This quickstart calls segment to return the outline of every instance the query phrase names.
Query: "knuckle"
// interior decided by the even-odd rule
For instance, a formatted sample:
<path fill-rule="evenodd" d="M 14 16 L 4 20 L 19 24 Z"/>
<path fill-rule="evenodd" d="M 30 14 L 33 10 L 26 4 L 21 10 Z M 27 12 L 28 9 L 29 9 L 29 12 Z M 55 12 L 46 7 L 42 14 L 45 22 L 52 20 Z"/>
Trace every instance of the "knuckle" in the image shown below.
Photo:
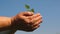
<path fill-rule="evenodd" d="M 40 16 L 40 19 L 42 19 L 42 16 Z"/>
<path fill-rule="evenodd" d="M 39 22 L 42 23 L 44 21 L 42 20 Z"/>
<path fill-rule="evenodd" d="M 41 18 L 43 17 L 41 16 L 40 16 Z"/>
<path fill-rule="evenodd" d="M 37 14 L 40 15 L 40 13 Z"/>

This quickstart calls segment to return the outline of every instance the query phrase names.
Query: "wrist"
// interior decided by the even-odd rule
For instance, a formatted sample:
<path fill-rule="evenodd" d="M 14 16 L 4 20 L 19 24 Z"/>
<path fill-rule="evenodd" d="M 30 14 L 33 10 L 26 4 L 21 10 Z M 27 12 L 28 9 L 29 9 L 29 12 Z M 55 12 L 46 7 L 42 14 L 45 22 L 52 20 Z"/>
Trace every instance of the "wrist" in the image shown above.
<path fill-rule="evenodd" d="M 11 18 L 11 29 L 17 29 L 18 22 L 16 16 L 15 16 Z"/>

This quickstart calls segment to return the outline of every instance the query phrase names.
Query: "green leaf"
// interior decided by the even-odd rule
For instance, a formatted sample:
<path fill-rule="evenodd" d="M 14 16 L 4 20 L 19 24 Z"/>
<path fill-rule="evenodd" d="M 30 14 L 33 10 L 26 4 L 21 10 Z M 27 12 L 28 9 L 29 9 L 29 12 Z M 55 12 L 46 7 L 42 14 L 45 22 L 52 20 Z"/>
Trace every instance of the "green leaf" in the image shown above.
<path fill-rule="evenodd" d="M 26 9 L 30 9 L 30 6 L 26 4 L 25 7 Z"/>
<path fill-rule="evenodd" d="M 32 12 L 34 12 L 34 9 L 31 9 Z"/>
<path fill-rule="evenodd" d="M 30 6 L 26 4 L 25 3 L 25 7 L 27 11 L 35 12 L 34 11 L 34 9 L 32 9 L 34 8 L 30 9 Z"/>

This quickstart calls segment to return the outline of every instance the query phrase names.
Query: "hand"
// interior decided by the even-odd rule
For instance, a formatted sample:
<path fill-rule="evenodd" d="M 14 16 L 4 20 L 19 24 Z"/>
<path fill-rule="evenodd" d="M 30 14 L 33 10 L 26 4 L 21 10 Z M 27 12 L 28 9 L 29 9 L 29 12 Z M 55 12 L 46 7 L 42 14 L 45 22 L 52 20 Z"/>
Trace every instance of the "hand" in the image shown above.
<path fill-rule="evenodd" d="M 42 22 L 42 18 L 40 14 L 39 13 L 34 15 L 32 12 L 22 12 L 18 14 L 14 17 L 16 17 L 15 20 L 16 24 L 16 28 L 19 30 L 28 31 L 33 31 L 39 27 L 41 25 L 38 25 Z"/>

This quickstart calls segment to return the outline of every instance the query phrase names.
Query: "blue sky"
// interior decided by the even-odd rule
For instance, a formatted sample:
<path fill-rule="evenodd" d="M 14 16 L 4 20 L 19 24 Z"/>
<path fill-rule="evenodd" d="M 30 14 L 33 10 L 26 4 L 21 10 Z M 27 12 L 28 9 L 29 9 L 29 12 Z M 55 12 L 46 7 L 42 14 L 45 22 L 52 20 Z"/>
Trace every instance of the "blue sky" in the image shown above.
<path fill-rule="evenodd" d="M 24 6 L 26 4 L 30 5 L 31 8 L 34 8 L 35 12 L 35 15 L 37 13 L 41 13 L 41 14 L 43 17 L 43 22 L 39 28 L 33 32 L 26 32 L 22 31 L 18 31 L 14 34 L 55 34 L 59 32 L 60 32 L 60 0 L 0 0 L 0 16 L 6 16 L 10 17 L 14 16 L 18 13 L 23 11 L 27 11 L 26 10 Z"/>

